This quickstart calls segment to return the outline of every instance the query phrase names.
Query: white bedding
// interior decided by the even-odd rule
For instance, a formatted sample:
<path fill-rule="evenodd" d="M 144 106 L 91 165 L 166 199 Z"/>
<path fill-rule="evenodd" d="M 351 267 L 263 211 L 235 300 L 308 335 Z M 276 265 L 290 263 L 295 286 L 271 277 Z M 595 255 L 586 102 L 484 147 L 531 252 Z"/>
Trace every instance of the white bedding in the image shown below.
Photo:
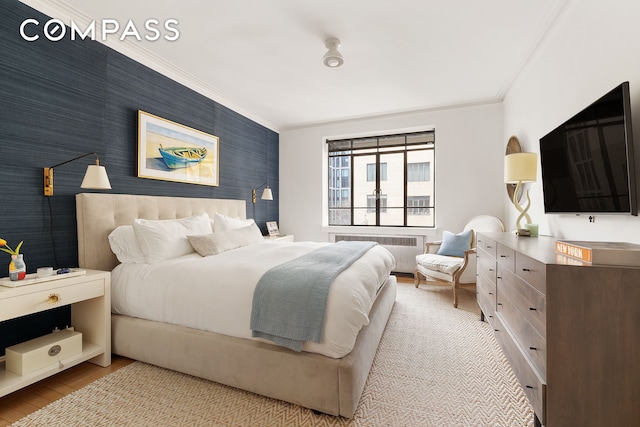
<path fill-rule="evenodd" d="M 195 253 L 154 264 L 120 264 L 113 270 L 111 281 L 112 312 L 120 314 L 184 326 L 242 338 L 253 339 L 249 328 L 253 291 L 262 274 L 270 268 L 330 243 L 300 242 L 264 242 L 225 252 L 214 256 L 202 257 Z M 352 351 L 359 330 L 369 322 L 368 315 L 380 286 L 388 277 L 394 265 L 394 259 L 390 252 L 381 246 L 377 245 L 339 275 L 332 285 L 329 293 L 323 343 L 304 342 L 303 351 L 317 353 L 339 359 Z"/>

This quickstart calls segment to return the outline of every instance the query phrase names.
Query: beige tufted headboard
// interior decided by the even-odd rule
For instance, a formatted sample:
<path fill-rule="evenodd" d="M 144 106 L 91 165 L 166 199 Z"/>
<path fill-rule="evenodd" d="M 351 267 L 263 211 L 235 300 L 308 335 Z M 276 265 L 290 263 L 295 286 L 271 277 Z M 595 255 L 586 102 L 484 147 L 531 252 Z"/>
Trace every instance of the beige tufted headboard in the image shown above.
<path fill-rule="evenodd" d="M 173 219 L 186 217 L 206 212 L 212 219 L 215 212 L 231 217 L 246 218 L 246 204 L 245 200 L 193 198 L 115 194 L 87 193 L 76 194 L 76 205 L 79 267 L 83 268 L 110 271 L 118 264 L 118 260 L 112 252 L 108 240 L 108 236 L 116 227 L 133 223 L 136 218 L 153 219 Z"/>

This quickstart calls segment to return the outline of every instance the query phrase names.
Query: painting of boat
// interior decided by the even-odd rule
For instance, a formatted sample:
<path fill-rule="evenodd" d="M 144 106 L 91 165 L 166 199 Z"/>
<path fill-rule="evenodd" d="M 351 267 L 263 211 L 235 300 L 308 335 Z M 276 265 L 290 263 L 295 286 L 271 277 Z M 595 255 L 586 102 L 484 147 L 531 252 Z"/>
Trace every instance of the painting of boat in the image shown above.
<path fill-rule="evenodd" d="M 159 150 L 159 151 L 167 167 L 171 169 L 185 168 L 200 162 L 207 156 L 207 149 L 204 147 L 172 147 L 164 148 L 161 144 Z"/>

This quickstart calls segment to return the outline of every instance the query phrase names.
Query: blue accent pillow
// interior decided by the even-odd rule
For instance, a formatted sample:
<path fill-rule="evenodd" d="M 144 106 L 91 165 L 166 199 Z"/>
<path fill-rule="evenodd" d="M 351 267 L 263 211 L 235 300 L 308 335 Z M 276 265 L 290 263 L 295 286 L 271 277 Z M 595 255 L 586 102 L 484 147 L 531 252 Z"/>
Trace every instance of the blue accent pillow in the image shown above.
<path fill-rule="evenodd" d="M 456 234 L 446 231 L 443 232 L 442 244 L 436 254 L 440 255 L 459 257 L 464 257 L 465 250 L 469 250 L 471 247 L 471 242 L 473 230 L 469 230 Z"/>

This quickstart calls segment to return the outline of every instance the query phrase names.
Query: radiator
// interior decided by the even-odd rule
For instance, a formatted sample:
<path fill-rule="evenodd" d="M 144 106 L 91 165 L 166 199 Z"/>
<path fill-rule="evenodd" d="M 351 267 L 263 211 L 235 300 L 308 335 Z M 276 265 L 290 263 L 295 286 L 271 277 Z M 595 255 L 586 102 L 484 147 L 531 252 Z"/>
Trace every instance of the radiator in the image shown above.
<path fill-rule="evenodd" d="M 387 249 L 394 255 L 396 263 L 396 267 L 394 271 L 400 273 L 413 273 L 415 269 L 415 259 L 416 255 L 423 253 L 426 236 L 410 236 L 388 235 L 356 234 L 338 233 L 329 233 L 329 242 L 348 241 L 372 241 L 376 242 Z"/>

